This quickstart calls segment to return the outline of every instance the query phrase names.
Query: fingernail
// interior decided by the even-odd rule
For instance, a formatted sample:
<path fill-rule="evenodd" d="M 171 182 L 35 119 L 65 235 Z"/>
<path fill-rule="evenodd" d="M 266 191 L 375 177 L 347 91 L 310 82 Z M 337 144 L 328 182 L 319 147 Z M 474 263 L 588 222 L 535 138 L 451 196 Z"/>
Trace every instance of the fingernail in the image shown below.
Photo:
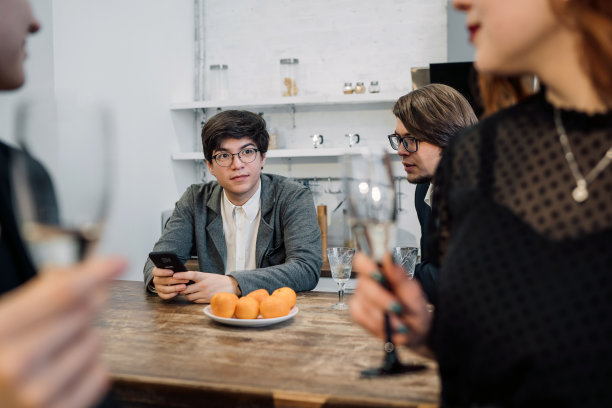
<path fill-rule="evenodd" d="M 406 325 L 402 324 L 401 324 L 397 327 L 396 327 L 395 331 L 400 334 L 407 334 L 411 331 L 409 329 Z"/>
<path fill-rule="evenodd" d="M 393 301 L 389 306 L 389 310 L 396 315 L 400 315 L 403 313 L 404 309 L 401 304 L 397 303 L 399 302 Z"/>
<path fill-rule="evenodd" d="M 372 279 L 384 286 L 384 285 L 386 281 L 384 277 L 380 271 L 376 270 L 377 271 L 373 271 L 370 275 Z"/>

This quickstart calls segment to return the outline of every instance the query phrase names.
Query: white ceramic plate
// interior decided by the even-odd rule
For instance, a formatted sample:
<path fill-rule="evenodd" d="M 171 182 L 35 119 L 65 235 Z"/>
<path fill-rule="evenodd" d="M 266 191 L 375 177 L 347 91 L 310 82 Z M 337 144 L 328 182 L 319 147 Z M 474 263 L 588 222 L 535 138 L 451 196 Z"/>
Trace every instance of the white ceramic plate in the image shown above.
<path fill-rule="evenodd" d="M 212 313 L 212 310 L 210 304 L 203 309 L 204 314 L 212 319 L 217 322 L 229 325 L 245 327 L 260 327 L 267 326 L 279 323 L 285 321 L 294 317 L 298 313 L 299 309 L 294 306 L 290 311 L 288 315 L 280 317 L 274 318 L 267 318 L 248 319 L 226 318 L 217 316 Z"/>

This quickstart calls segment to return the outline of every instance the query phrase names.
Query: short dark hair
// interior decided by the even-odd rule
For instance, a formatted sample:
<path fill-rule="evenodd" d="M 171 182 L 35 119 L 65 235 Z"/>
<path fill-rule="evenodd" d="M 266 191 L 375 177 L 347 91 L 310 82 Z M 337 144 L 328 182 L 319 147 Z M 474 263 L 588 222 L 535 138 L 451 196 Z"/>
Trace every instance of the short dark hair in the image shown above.
<path fill-rule="evenodd" d="M 477 123 L 477 118 L 471 106 L 464 96 L 452 87 L 441 84 L 430 84 L 409 93 L 399 98 L 393 109 L 394 114 L 414 137 L 442 148 L 446 146 L 452 136 L 461 130 Z"/>
<path fill-rule="evenodd" d="M 261 116 L 248 111 L 232 110 L 227 110 L 219 113 L 210 118 L 206 123 L 202 129 L 201 135 L 204 155 L 207 162 L 212 162 L 212 156 L 214 151 L 219 148 L 222 142 L 228 138 L 239 139 L 247 137 L 251 139 L 259 150 L 261 155 L 267 152 L 269 141 L 269 135 L 266 129 L 266 122 Z"/>

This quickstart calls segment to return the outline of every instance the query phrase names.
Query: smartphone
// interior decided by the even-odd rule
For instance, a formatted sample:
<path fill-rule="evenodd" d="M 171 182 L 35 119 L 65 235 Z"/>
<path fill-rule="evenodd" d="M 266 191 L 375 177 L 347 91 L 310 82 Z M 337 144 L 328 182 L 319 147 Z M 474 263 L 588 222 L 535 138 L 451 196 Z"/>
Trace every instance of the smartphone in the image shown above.
<path fill-rule="evenodd" d="M 149 253 L 149 257 L 156 267 L 162 269 L 168 269 L 174 272 L 183 272 L 187 271 L 185 265 L 183 264 L 175 253 L 168 251 L 157 251 Z"/>

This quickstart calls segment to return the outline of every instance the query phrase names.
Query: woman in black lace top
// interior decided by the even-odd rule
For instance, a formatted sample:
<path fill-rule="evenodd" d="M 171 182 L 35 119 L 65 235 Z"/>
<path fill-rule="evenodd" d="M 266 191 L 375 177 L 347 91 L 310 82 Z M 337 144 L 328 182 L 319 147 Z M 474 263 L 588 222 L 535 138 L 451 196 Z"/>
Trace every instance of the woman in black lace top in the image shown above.
<path fill-rule="evenodd" d="M 422 295 L 414 283 L 403 278 L 399 270 L 387 264 L 383 273 L 393 289 L 388 293 L 373 281 L 381 277 L 372 262 L 363 256 L 355 258 L 355 270 L 371 271 L 375 279 L 361 279 L 351 305 L 354 319 L 382 338 L 383 328 L 381 309 L 401 311 L 394 316 L 395 340 L 422 351 L 432 350 L 440 365 L 443 406 L 612 406 L 612 163 L 612 3 L 608 0 L 454 0 L 455 7 L 466 12 L 478 70 L 489 76 L 481 83 L 489 110 L 522 98 L 519 103 L 489 116 L 459 137 L 447 148 L 437 174 L 432 228 L 436 229 L 427 249 L 440 264 L 437 310 L 428 314 Z M 543 86 L 539 93 L 525 98 L 519 81 L 499 75 L 535 74 Z"/>

